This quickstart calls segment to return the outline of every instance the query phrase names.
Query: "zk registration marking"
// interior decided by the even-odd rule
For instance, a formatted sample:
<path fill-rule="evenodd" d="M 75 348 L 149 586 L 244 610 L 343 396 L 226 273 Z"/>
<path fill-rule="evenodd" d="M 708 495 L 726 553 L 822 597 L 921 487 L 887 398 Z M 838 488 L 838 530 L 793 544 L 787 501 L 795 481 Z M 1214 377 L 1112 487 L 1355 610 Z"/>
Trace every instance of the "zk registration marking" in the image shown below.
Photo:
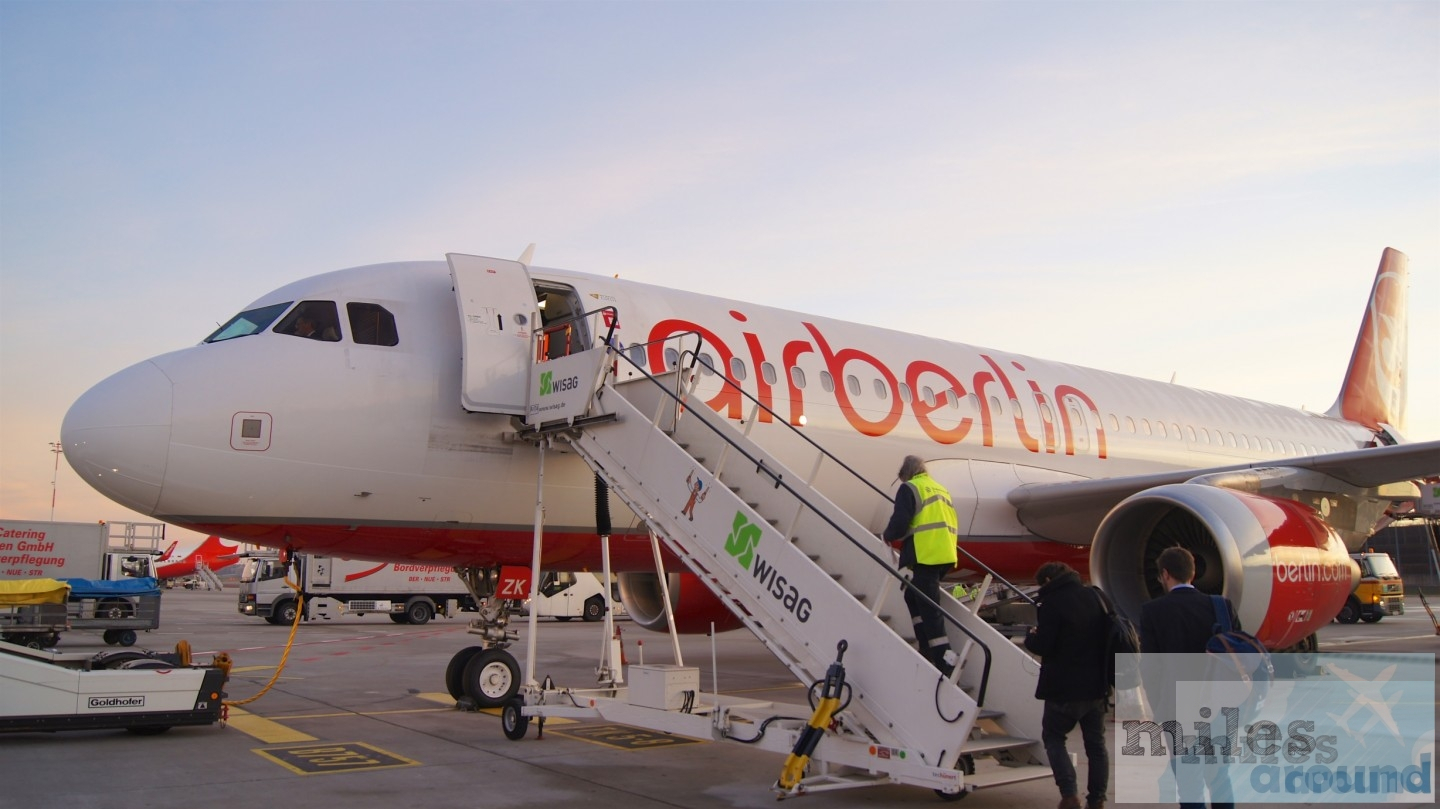
<path fill-rule="evenodd" d="M 418 766 L 418 762 L 396 755 L 364 743 L 326 743 L 255 749 L 255 752 L 301 775 L 362 771 L 411 766 Z"/>

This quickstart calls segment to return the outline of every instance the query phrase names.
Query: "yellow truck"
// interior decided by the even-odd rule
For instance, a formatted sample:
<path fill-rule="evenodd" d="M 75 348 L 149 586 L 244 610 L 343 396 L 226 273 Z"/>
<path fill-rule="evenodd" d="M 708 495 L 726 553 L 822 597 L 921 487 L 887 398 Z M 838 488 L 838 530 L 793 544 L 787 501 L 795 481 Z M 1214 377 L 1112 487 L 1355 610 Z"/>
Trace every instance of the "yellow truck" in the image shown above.
<path fill-rule="evenodd" d="M 1349 555 L 1360 566 L 1361 576 L 1352 594 L 1336 617 L 1339 622 L 1349 624 L 1362 620 L 1368 623 L 1378 622 L 1386 615 L 1399 615 L 1404 613 L 1404 591 L 1403 582 L 1389 554 L 1368 551 Z"/>

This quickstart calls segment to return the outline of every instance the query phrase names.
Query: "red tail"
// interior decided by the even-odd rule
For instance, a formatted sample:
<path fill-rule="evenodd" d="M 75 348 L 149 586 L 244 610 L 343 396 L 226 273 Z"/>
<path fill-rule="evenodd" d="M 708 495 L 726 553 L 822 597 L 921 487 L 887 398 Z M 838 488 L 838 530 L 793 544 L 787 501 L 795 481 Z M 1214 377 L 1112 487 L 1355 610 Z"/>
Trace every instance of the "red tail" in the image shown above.
<path fill-rule="evenodd" d="M 1382 255 L 1356 343 L 1339 397 L 1327 414 L 1362 424 L 1372 429 L 1379 429 L 1381 425 L 1390 425 L 1403 432 L 1407 394 L 1406 375 L 1408 328 L 1408 257 L 1392 248 L 1386 248 Z"/>

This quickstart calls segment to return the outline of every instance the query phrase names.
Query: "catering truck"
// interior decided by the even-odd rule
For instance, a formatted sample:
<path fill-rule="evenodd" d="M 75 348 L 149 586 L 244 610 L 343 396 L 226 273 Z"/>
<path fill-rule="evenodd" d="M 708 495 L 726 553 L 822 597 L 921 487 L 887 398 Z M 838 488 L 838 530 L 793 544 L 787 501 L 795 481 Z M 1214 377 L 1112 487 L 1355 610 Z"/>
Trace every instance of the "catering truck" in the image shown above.
<path fill-rule="evenodd" d="M 49 585 L 49 589 L 66 594 L 54 604 L 0 602 L 0 640 L 37 648 L 58 644 L 62 632 L 71 629 L 101 629 L 106 643 L 130 646 L 136 641 L 136 631 L 158 628 L 160 595 L 154 573 L 166 527 L 160 523 L 99 522 L 88 523 L 0 520 L 0 585 Z"/>
<path fill-rule="evenodd" d="M 74 578 L 117 581 L 129 578 L 145 578 L 154 576 L 154 559 L 160 555 L 165 525 L 160 523 L 93 523 L 8 520 L 0 517 L 0 579 L 65 579 Z"/>
<path fill-rule="evenodd" d="M 296 586 L 304 597 L 303 617 L 328 617 L 328 610 L 337 604 L 344 611 L 361 615 L 371 612 L 386 613 L 395 623 L 424 624 L 436 615 L 450 616 L 460 611 L 476 611 L 476 604 L 464 584 L 451 567 L 406 563 L 375 562 L 309 554 L 294 554 L 286 565 L 276 553 L 258 552 L 245 557 L 240 580 L 239 613 L 262 618 L 273 624 L 290 625 L 300 609 Z"/>

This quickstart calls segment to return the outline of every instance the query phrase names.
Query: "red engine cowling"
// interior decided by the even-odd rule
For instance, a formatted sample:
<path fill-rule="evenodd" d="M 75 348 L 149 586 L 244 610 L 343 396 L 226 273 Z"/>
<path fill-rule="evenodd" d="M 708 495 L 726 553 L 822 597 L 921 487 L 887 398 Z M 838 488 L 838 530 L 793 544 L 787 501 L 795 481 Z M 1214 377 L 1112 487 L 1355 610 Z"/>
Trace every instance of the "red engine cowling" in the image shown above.
<path fill-rule="evenodd" d="M 699 578 L 691 572 L 668 572 L 667 583 L 677 632 L 688 634 L 701 634 L 710 632 L 712 622 L 716 632 L 733 630 L 743 626 L 742 621 L 714 596 Z M 669 632 L 663 607 L 664 601 L 658 575 L 654 573 L 629 572 L 618 574 L 618 583 L 622 602 L 633 621 L 644 629 L 660 632 Z"/>
<path fill-rule="evenodd" d="M 1196 556 L 1196 588 L 1208 593 L 1223 593 L 1236 604 L 1241 625 L 1273 650 L 1288 649 L 1308 637 L 1339 613 L 1360 575 L 1338 534 L 1306 504 L 1202 484 L 1188 483 L 1160 486 L 1131 496 L 1114 508 L 1102 522 L 1091 548 L 1090 569 L 1093 580 L 1111 596 L 1120 610 L 1137 619 L 1141 603 L 1162 595 L 1155 559 L 1163 549 L 1175 545 L 1186 547 Z"/>

